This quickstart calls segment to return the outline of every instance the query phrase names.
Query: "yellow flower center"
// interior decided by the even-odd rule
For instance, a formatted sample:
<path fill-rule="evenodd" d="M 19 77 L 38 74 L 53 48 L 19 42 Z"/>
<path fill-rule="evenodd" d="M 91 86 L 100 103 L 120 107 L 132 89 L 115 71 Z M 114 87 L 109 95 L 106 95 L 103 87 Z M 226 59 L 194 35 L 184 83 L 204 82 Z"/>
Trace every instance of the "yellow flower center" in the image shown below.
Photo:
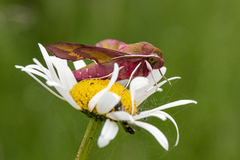
<path fill-rule="evenodd" d="M 108 86 L 109 80 L 91 79 L 87 79 L 89 80 L 84 80 L 79 82 L 73 86 L 73 88 L 69 91 L 70 95 L 71 95 L 76 103 L 82 108 L 82 112 L 83 112 L 92 117 L 93 116 L 98 116 L 98 114 L 96 108 L 96 106 L 91 113 L 89 113 L 88 108 L 89 101 L 93 98 L 93 96 L 97 94 L 97 93 Z M 112 87 L 109 90 L 109 91 L 114 93 L 121 97 L 120 102 L 121 100 L 122 105 L 122 109 L 130 114 L 132 113 L 132 109 L 131 96 L 129 90 L 126 89 L 124 90 L 124 87 L 118 83 L 114 83 Z M 134 111 L 133 115 L 137 114 L 136 113 L 136 105 L 134 105 Z M 110 112 L 116 111 L 115 110 L 113 105 L 113 109 Z M 104 117 L 106 116 L 104 115 L 100 115 Z"/>

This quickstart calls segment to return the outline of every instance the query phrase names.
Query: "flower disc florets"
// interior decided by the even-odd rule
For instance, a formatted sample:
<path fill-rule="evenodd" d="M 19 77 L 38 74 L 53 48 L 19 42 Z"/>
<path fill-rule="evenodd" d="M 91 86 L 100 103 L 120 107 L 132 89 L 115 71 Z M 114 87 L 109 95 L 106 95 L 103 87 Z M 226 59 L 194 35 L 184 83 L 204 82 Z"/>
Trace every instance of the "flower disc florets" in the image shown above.
<path fill-rule="evenodd" d="M 92 98 L 95 95 L 102 90 L 108 85 L 109 81 L 110 80 L 91 79 L 87 79 L 89 80 L 84 80 L 79 82 L 73 86 L 73 87 L 69 92 L 70 94 L 73 98 L 76 103 L 82 108 L 82 112 L 86 114 L 91 117 L 95 117 L 99 119 L 105 119 L 107 113 L 99 115 L 98 110 L 97 112 L 96 106 L 91 113 L 88 109 L 88 106 L 89 102 Z M 121 97 L 120 101 L 122 105 L 122 109 L 130 114 L 131 114 L 132 110 L 131 96 L 129 90 L 125 89 L 124 91 L 124 87 L 118 83 L 114 83 L 112 87 L 108 91 L 114 93 L 117 95 Z M 137 114 L 136 113 L 136 106 L 134 106 L 134 111 L 133 115 Z M 113 107 L 113 108 L 109 113 L 115 111 L 114 106 Z"/>

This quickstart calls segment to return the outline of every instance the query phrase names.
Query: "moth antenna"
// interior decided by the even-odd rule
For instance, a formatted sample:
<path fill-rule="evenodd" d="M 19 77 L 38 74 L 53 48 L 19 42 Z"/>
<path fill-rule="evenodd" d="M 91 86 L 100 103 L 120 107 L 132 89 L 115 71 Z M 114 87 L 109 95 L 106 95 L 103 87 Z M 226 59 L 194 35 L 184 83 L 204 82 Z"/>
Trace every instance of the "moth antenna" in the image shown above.
<path fill-rule="evenodd" d="M 170 86 L 171 84 L 171 83 L 162 73 L 160 69 L 159 70 L 159 71 L 161 75 L 169 84 Z"/>
<path fill-rule="evenodd" d="M 135 68 L 131 74 L 130 76 L 127 84 L 123 90 L 122 93 L 123 95 L 123 93 L 129 85 L 132 78 L 134 74 L 137 70 L 141 64 L 143 62 L 140 62 Z"/>

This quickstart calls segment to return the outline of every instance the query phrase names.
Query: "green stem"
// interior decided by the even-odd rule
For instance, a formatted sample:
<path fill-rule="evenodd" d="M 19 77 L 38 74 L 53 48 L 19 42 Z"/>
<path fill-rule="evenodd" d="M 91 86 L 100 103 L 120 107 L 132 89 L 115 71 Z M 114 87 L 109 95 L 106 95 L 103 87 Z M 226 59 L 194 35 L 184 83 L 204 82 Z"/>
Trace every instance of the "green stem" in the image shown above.
<path fill-rule="evenodd" d="M 95 118 L 90 118 L 89 124 L 88 125 L 83 139 L 77 155 L 76 158 L 76 160 L 87 160 L 89 156 L 94 144 L 99 133 L 102 127 L 101 122 L 103 121 L 97 120 L 93 119 Z"/>

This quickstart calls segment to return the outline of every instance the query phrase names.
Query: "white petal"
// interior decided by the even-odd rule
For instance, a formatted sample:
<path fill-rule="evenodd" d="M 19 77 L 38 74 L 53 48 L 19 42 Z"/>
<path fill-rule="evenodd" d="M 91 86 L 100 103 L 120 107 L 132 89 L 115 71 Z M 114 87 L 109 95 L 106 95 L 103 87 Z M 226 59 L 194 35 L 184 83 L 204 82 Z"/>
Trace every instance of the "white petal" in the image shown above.
<path fill-rule="evenodd" d="M 45 61 L 47 65 L 48 69 L 43 66 L 37 59 L 33 58 L 33 60 L 36 64 L 27 65 L 26 67 L 17 66 L 15 67 L 20 68 L 27 73 L 44 87 L 53 94 L 59 98 L 63 100 L 65 100 L 69 103 L 75 108 L 79 110 L 82 108 L 78 106 L 69 93 L 69 91 L 76 82 L 75 78 L 72 73 L 70 69 L 67 65 L 67 64 L 66 60 L 62 60 L 53 56 L 49 56 L 45 48 L 40 44 L 39 45 L 39 46 Z M 47 85 L 51 86 L 55 86 L 56 90 L 62 95 L 60 96 L 48 87 Z M 35 75 L 39 76 L 45 79 L 46 81 L 47 86 L 39 80 Z M 53 66 L 53 62 L 55 67 L 58 72 L 59 75 L 57 75 Z"/>
<path fill-rule="evenodd" d="M 162 74 L 165 75 L 167 69 L 164 65 L 160 70 L 161 70 Z"/>
<path fill-rule="evenodd" d="M 156 82 L 158 82 L 162 77 L 158 69 L 154 69 L 153 68 L 152 73 Z M 151 74 L 150 73 L 147 77 L 149 80 L 149 87 L 153 86 L 155 83 Z M 166 66 L 165 68 L 164 66 L 160 69 L 163 74 L 163 76 L 166 72 Z"/>
<path fill-rule="evenodd" d="M 108 91 L 116 81 L 117 77 L 118 77 L 119 69 L 118 64 L 116 63 L 114 63 L 114 68 L 112 76 L 108 85 L 108 86 L 99 92 L 94 96 L 93 97 L 90 101 L 88 105 L 88 110 L 91 112 L 98 102 L 102 95 Z"/>
<path fill-rule="evenodd" d="M 158 111 L 158 114 L 165 115 L 168 119 L 172 121 L 172 122 L 175 126 L 177 132 L 177 136 L 175 146 L 178 144 L 179 140 L 179 132 L 177 124 L 173 118 L 167 113 L 162 111 Z"/>
<path fill-rule="evenodd" d="M 36 74 L 36 75 L 41 77 L 47 80 L 48 81 L 50 81 L 48 76 L 47 76 L 41 72 L 39 71 L 42 71 L 41 68 L 42 70 L 41 66 L 36 65 L 32 64 L 30 65 L 26 65 L 28 66 L 24 67 L 16 65 L 16 68 L 22 69 L 21 70 L 26 72 L 28 74 L 38 82 L 45 88 L 54 95 L 63 100 L 65 100 L 64 98 L 60 96 L 48 87 L 37 78 L 34 74 Z M 47 69 L 43 67 L 45 70 L 46 71 Z M 36 69 L 38 70 L 35 70 Z"/>
<path fill-rule="evenodd" d="M 166 112 L 161 111 L 157 111 L 150 114 L 150 115 L 158 118 L 164 121 L 168 118 L 167 117 L 165 114 L 162 114 Z"/>
<path fill-rule="evenodd" d="M 105 123 L 101 132 L 101 134 L 99 138 L 98 139 L 98 145 L 100 148 L 104 147 L 109 144 L 110 141 L 115 138 L 116 134 L 117 134 L 118 130 L 119 129 L 117 124 L 116 123 L 111 121 L 108 118 Z"/>
<path fill-rule="evenodd" d="M 150 81 L 149 84 L 151 86 L 155 85 L 155 84 L 154 80 L 155 78 L 155 80 L 157 83 L 162 77 L 160 73 L 159 70 L 155 69 L 152 71 L 152 73 L 154 77 L 154 78 L 153 80 L 153 77 L 151 75 L 147 75 L 149 76 L 147 77 L 149 80 Z"/>
<path fill-rule="evenodd" d="M 76 79 L 67 64 L 67 61 L 59 58 L 54 57 L 50 57 L 50 58 L 52 61 L 54 65 L 57 70 L 61 85 L 67 90 L 70 91 L 68 90 L 72 89 L 73 85 L 75 85 L 77 83 Z"/>
<path fill-rule="evenodd" d="M 60 86 L 62 85 L 54 81 L 48 80 L 47 79 L 46 84 L 49 86 L 58 87 L 62 87 Z"/>
<path fill-rule="evenodd" d="M 130 89 L 131 91 L 136 90 L 137 90 L 141 89 L 145 87 L 149 84 L 149 80 L 147 78 L 143 77 L 137 77 L 133 79 L 130 85 Z"/>
<path fill-rule="evenodd" d="M 38 82 L 46 89 L 54 95 L 59 98 L 63 100 L 66 100 L 64 98 L 60 96 L 56 93 L 43 83 L 35 76 L 30 72 L 25 72 L 28 74 Z"/>
<path fill-rule="evenodd" d="M 160 87 L 164 84 L 168 82 L 165 80 L 159 83 L 158 84 L 157 86 Z M 173 77 L 168 79 L 169 81 L 177 79 L 181 79 L 181 77 L 175 76 L 177 77 Z"/>
<path fill-rule="evenodd" d="M 49 58 L 52 62 L 57 70 L 60 81 L 59 85 L 57 85 L 58 83 L 56 82 L 54 86 L 61 95 L 65 98 L 67 102 L 75 108 L 79 110 L 81 110 L 81 107 L 77 105 L 77 104 L 73 99 L 69 93 L 69 90 L 72 89 L 73 85 L 75 85 L 77 82 L 75 78 L 67 64 L 67 61 L 59 58 L 53 57 L 49 57 Z M 54 82 L 48 81 L 48 84 L 54 84 Z"/>
<path fill-rule="evenodd" d="M 143 128 L 152 134 L 156 139 L 162 146 L 165 150 L 168 150 L 169 146 L 168 141 L 164 134 L 157 128 L 154 126 L 147 123 L 136 121 L 135 120 L 135 124 L 140 127 Z"/>
<path fill-rule="evenodd" d="M 119 67 L 117 63 L 114 63 L 114 68 L 112 76 L 108 85 L 106 88 L 107 88 L 108 91 L 116 81 L 118 77 L 119 71 Z"/>
<path fill-rule="evenodd" d="M 69 104 L 75 108 L 75 109 L 79 110 L 83 109 L 75 102 L 70 94 L 67 94 L 63 96 Z"/>
<path fill-rule="evenodd" d="M 148 81 L 149 81 L 147 78 L 143 77 L 137 77 L 133 79 L 130 85 L 131 100 L 132 102 L 132 113 L 133 115 L 134 107 L 134 102 L 136 94 L 136 90 L 137 91 L 141 93 L 142 92 L 141 89 L 143 89 L 148 85 Z"/>
<path fill-rule="evenodd" d="M 156 112 L 157 111 L 166 109 L 178 106 L 185 105 L 191 103 L 197 104 L 197 102 L 193 100 L 177 100 L 179 101 L 172 102 L 158 107 L 151 110 L 141 112 L 141 114 L 148 114 L 152 112 Z"/>
<path fill-rule="evenodd" d="M 164 121 L 168 118 L 163 114 L 158 114 L 159 111 L 155 111 L 157 112 L 152 112 L 148 114 L 144 114 L 144 112 L 142 115 L 142 112 L 138 115 L 133 116 L 134 120 L 137 120 L 145 118 L 152 116 L 154 116 Z"/>
<path fill-rule="evenodd" d="M 157 87 L 155 86 L 153 86 L 146 91 L 142 92 L 137 92 L 138 94 L 136 96 L 135 101 L 139 104 L 140 104 L 151 95 L 156 92 L 156 88 L 158 88 L 157 92 L 158 91 L 162 91 L 162 89 L 158 87 L 160 87 L 165 83 L 168 81 L 165 80 L 161 82 L 159 82 Z M 174 77 L 167 79 L 170 81 L 175 79 L 179 79 L 182 77 Z M 154 82 L 149 82 L 152 83 Z"/>
<path fill-rule="evenodd" d="M 23 71 L 34 74 L 43 78 L 46 80 L 49 80 L 49 77 L 48 77 L 44 74 L 43 73 L 36 70 L 35 69 L 27 68 L 27 66 L 24 68 L 22 68 L 22 72 Z"/>
<path fill-rule="evenodd" d="M 175 126 L 177 132 L 177 136 L 175 146 L 178 144 L 179 140 L 179 132 L 177 124 L 173 118 L 167 113 L 162 111 L 155 111 L 157 112 L 153 112 L 146 115 L 141 115 L 141 112 L 140 115 L 136 115 L 132 118 L 134 118 L 134 120 L 145 118 L 151 116 L 153 116 L 165 121 L 166 119 L 167 118 L 172 121 L 172 122 Z"/>
<path fill-rule="evenodd" d="M 47 74 L 45 75 L 52 79 L 52 76 L 49 70 L 42 65 L 37 59 L 33 58 L 33 60 L 39 68 L 34 68 L 44 73 L 45 74 Z M 29 65 L 28 64 L 28 66 L 29 66 Z"/>
<path fill-rule="evenodd" d="M 37 64 L 38 65 L 34 64 L 29 64 L 31 65 L 28 65 L 22 68 L 24 68 L 33 69 L 44 73 L 44 71 L 42 71 L 42 67 L 41 67 Z M 45 70 L 46 71 L 47 71 L 46 67 Z"/>
<path fill-rule="evenodd" d="M 134 121 L 133 117 L 128 113 L 124 111 L 118 111 L 110 113 L 109 113 L 106 115 L 107 117 L 117 121 L 129 121 L 131 123 L 135 122 Z"/>
<path fill-rule="evenodd" d="M 23 69 L 25 67 L 17 65 L 16 65 L 14 66 L 18 69 Z"/>
<path fill-rule="evenodd" d="M 165 84 L 165 83 L 169 83 L 165 80 L 163 81 L 159 83 L 158 82 L 157 88 L 158 88 Z M 173 78 L 169 78 L 168 81 L 169 81 L 177 79 L 181 79 L 181 77 L 171 77 Z M 156 88 L 154 85 L 152 88 L 148 90 L 149 93 L 154 91 Z M 151 90 L 152 90 L 152 91 L 151 92 Z"/>
<path fill-rule="evenodd" d="M 53 67 L 52 63 L 50 59 L 50 57 L 47 52 L 45 48 L 39 43 L 40 44 L 38 44 L 42 53 L 44 59 L 46 63 L 50 73 L 54 81 L 59 82 L 59 80 Z"/>
<path fill-rule="evenodd" d="M 120 97 L 114 93 L 110 92 L 106 92 L 106 94 L 105 92 L 99 100 L 97 104 L 97 110 L 99 114 L 104 114 L 108 112 L 120 101 Z"/>
<path fill-rule="evenodd" d="M 77 104 L 73 99 L 71 95 L 70 95 L 68 90 L 67 90 L 61 86 L 54 86 L 59 93 L 63 96 L 65 100 L 75 108 L 79 110 L 81 110 L 81 107 L 77 105 Z"/>
<path fill-rule="evenodd" d="M 73 63 L 76 70 L 77 70 L 86 66 L 85 62 L 82 60 L 77 60 L 79 61 L 74 61 Z"/>

